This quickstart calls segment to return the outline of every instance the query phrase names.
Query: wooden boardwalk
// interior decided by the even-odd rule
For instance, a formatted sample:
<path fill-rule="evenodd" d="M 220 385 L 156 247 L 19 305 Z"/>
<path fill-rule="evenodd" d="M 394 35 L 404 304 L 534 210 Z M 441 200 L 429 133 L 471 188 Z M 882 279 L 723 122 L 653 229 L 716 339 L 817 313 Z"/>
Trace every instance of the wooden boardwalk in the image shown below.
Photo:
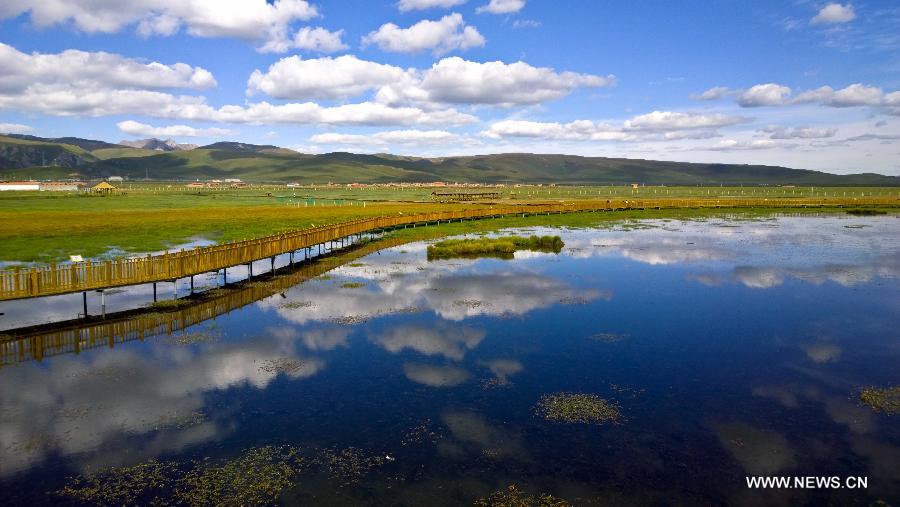
<path fill-rule="evenodd" d="M 161 255 L 79 263 L 0 271 L 0 301 L 38 297 L 165 281 L 171 281 L 280 255 L 358 234 L 424 223 L 523 215 L 644 209 L 747 208 L 760 207 L 775 208 L 861 206 L 900 206 L 899 198 L 863 198 L 850 199 L 758 199 L 728 198 L 687 200 L 683 199 L 620 199 L 608 201 L 575 201 L 570 203 L 498 205 L 450 211 L 375 217 L 310 228 L 263 238 L 229 243 Z"/>
<path fill-rule="evenodd" d="M 402 244 L 410 240 L 396 238 L 376 241 L 361 246 L 282 269 L 277 275 L 239 282 L 226 288 L 198 294 L 189 304 L 174 310 L 149 310 L 127 311 L 87 320 L 83 319 L 0 332 L 0 367 L 65 354 L 77 354 L 90 349 L 111 348 L 120 343 L 143 340 L 156 336 L 173 336 L 190 327 L 226 314 L 283 291 L 379 250 Z"/>

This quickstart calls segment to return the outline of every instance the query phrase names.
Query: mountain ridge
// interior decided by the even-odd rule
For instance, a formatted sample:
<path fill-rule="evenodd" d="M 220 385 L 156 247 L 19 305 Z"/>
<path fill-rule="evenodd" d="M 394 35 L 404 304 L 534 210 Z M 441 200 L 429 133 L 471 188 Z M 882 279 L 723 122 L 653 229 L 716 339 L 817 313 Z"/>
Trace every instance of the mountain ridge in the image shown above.
<path fill-rule="evenodd" d="M 773 185 L 874 186 L 900 186 L 900 177 L 869 173 L 839 175 L 817 171 L 765 165 L 678 162 L 554 154 L 513 153 L 429 158 L 386 154 L 358 154 L 347 152 L 306 154 L 275 146 L 235 142 L 219 142 L 189 150 L 163 151 L 127 147 L 105 148 L 102 141 L 78 140 L 79 144 L 96 148 L 91 152 L 78 146 L 33 137 L 26 139 L 0 135 L 0 177 L 51 179 L 64 177 L 75 167 L 86 178 L 121 176 L 137 180 L 148 178 L 152 180 L 189 181 L 208 179 L 238 178 L 249 181 L 320 183 L 453 182 L 612 185 L 635 183 L 652 185 Z"/>

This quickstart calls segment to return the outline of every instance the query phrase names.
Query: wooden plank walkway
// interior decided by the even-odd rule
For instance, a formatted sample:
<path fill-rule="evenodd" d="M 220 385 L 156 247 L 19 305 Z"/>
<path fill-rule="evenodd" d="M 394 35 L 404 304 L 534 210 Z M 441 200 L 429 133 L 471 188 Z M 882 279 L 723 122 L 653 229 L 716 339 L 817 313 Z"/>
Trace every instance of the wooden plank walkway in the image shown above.
<path fill-rule="evenodd" d="M 373 242 L 341 252 L 285 268 L 278 275 L 245 281 L 206 293 L 200 293 L 198 299 L 183 307 L 172 310 L 150 310 L 137 313 L 130 311 L 107 315 L 105 319 L 76 320 L 27 328 L 0 331 L 0 367 L 65 354 L 77 354 L 91 349 L 112 348 L 118 344 L 159 336 L 174 335 L 190 327 L 221 316 L 281 292 L 376 251 L 405 243 L 410 240 L 393 238 Z"/>
<path fill-rule="evenodd" d="M 521 215 L 644 209 L 733 208 L 765 207 L 769 208 L 861 206 L 900 206 L 900 198 L 863 198 L 848 199 L 758 199 L 728 198 L 687 200 L 683 199 L 621 199 L 605 201 L 577 201 L 568 203 L 508 205 L 415 214 L 375 217 L 310 228 L 272 236 L 153 256 L 88 262 L 0 271 L 0 301 L 38 297 L 173 280 L 244 264 L 336 240 L 352 235 L 422 223 Z"/>

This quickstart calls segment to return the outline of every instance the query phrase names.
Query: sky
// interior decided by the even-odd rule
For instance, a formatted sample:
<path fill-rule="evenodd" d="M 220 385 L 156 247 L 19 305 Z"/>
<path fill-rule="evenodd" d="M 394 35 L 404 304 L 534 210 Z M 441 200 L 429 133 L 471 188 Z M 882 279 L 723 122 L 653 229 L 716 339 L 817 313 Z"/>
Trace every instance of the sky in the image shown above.
<path fill-rule="evenodd" d="M 779 165 L 841 173 L 900 174 L 900 4 L 895 0 L 870 0 L 841 3 L 814 0 L 756 1 L 432 0 L 3 0 L 0 4 L 0 131 L 48 137 L 74 136 L 114 142 L 152 137 L 202 145 L 225 140 L 286 147 L 308 153 L 339 151 L 434 156 L 519 152 L 552 153 L 662 160 Z"/>

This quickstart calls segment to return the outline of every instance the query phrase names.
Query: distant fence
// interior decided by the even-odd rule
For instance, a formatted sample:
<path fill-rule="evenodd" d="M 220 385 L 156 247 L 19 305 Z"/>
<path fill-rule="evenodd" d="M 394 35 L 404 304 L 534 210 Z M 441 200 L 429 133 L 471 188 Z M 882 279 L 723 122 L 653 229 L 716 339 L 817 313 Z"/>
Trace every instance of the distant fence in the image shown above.
<path fill-rule="evenodd" d="M 781 208 L 799 207 L 880 206 L 900 206 L 900 197 L 840 199 L 754 199 L 732 198 L 706 199 L 624 199 L 529 205 L 494 206 L 448 211 L 375 217 L 316 227 L 250 240 L 234 242 L 153 256 L 88 262 L 0 271 L 0 301 L 53 295 L 179 279 L 242 264 L 306 248 L 352 235 L 413 224 L 514 215 L 643 209 L 776 207 Z"/>

